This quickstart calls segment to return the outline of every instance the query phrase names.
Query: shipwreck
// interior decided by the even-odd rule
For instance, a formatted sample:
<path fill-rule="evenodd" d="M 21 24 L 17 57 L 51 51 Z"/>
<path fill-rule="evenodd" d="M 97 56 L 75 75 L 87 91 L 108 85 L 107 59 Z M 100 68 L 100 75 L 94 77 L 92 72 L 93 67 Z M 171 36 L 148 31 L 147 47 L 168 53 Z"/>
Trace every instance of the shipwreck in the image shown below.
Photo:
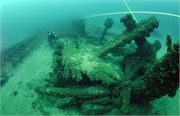
<path fill-rule="evenodd" d="M 109 112 L 115 108 L 119 108 L 120 114 L 129 114 L 131 103 L 136 100 L 144 102 L 148 102 L 157 98 L 167 95 L 171 97 L 175 96 L 176 91 L 179 87 L 179 39 L 176 43 L 172 44 L 171 37 L 168 33 L 167 36 L 167 53 L 159 59 L 156 58 L 156 53 L 161 47 L 161 43 L 157 40 L 152 44 L 146 40 L 152 31 L 159 26 L 159 22 L 155 16 L 152 16 L 137 23 L 133 18 L 131 14 L 127 14 L 119 19 L 126 27 L 126 29 L 122 31 L 120 35 L 105 43 L 103 43 L 103 39 L 106 32 L 113 24 L 112 19 L 110 21 L 106 21 L 104 25 L 106 26 L 102 35 L 100 41 L 94 42 L 90 41 L 91 37 L 85 33 L 85 22 L 82 20 L 74 19 L 73 25 L 75 28 L 77 34 L 76 39 L 71 39 L 67 40 L 62 44 L 58 44 L 54 52 L 52 64 L 53 72 L 49 72 L 50 77 L 46 79 L 47 84 L 43 86 L 37 87 L 34 90 L 41 95 L 48 97 L 47 101 L 53 103 L 55 107 L 65 109 L 74 105 L 80 107 L 85 114 L 95 115 L 100 114 L 104 114 L 105 112 Z M 123 55 L 123 58 L 118 59 L 112 55 L 122 55 L 120 50 L 118 49 L 130 43 L 134 40 L 137 47 L 133 53 Z M 71 32 L 66 36 L 73 36 Z"/>

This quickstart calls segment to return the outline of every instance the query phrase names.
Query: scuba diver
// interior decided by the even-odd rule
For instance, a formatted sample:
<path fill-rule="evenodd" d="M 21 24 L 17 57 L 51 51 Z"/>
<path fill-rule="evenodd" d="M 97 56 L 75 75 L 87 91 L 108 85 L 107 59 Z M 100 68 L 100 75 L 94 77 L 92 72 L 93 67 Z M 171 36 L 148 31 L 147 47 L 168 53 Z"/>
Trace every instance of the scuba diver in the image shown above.
<path fill-rule="evenodd" d="M 56 42 L 56 40 L 59 38 L 54 34 L 56 33 L 47 31 L 48 35 L 48 39 L 49 43 Z"/>

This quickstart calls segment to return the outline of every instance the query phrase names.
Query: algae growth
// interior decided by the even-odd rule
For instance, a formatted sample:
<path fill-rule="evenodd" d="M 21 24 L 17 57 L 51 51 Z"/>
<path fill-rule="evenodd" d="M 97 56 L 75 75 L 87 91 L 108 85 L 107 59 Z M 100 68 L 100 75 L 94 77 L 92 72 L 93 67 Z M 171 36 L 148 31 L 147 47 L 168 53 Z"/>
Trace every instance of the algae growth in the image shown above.
<path fill-rule="evenodd" d="M 50 72 L 50 78 L 46 79 L 47 83 L 45 86 L 35 88 L 35 91 L 41 95 L 48 97 L 47 101 L 55 104 L 55 107 L 63 109 L 68 108 L 74 105 L 80 108 L 84 114 L 94 115 L 103 114 L 110 112 L 114 109 L 118 109 L 119 114 L 131 114 L 130 109 L 133 102 L 137 100 L 139 101 L 146 102 L 159 98 L 168 94 L 171 97 L 175 96 L 175 93 L 179 86 L 179 41 L 178 41 L 172 45 L 171 39 L 170 35 L 167 35 L 167 43 L 168 49 L 166 54 L 161 59 L 156 59 L 156 53 L 161 47 L 160 41 L 156 41 L 152 44 L 147 41 L 145 37 L 149 37 L 151 32 L 159 26 L 159 22 L 154 15 L 146 19 L 141 21 L 137 24 L 130 14 L 127 14 L 119 20 L 127 27 L 120 35 L 100 46 L 98 41 L 93 43 L 86 40 L 92 37 L 85 34 L 84 21 L 80 20 L 74 20 L 78 22 L 73 22 L 73 25 L 76 26 L 75 30 L 78 35 L 76 39 L 70 39 L 64 42 L 64 44 L 59 44 L 54 52 L 53 61 L 53 72 Z M 136 50 L 132 53 L 124 55 L 123 59 L 118 63 L 113 63 L 108 61 L 108 53 L 113 53 L 117 49 L 130 43 L 134 40 L 137 46 Z M 117 60 L 112 55 L 111 60 Z M 100 43 L 103 40 L 101 36 Z"/>

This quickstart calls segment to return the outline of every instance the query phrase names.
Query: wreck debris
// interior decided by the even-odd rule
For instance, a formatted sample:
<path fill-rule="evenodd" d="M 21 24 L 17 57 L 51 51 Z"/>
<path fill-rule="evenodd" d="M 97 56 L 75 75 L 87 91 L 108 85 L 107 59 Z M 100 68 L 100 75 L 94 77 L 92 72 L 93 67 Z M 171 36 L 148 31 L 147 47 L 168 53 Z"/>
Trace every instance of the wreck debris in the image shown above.
<path fill-rule="evenodd" d="M 146 41 L 145 43 L 135 43 L 139 44 L 138 49 L 133 53 L 129 55 L 125 56 L 124 61 L 129 62 L 129 63 L 120 64 L 116 65 L 106 61 L 105 59 L 99 57 L 99 50 L 100 46 L 97 46 L 85 43 L 81 37 L 78 37 L 75 42 L 69 40 L 65 42 L 64 47 L 59 47 L 55 50 L 54 54 L 53 63 L 53 72 L 50 73 L 50 79 L 45 80 L 49 83 L 43 87 L 39 87 L 35 88 L 35 91 L 43 96 L 54 96 L 58 98 L 55 102 L 55 106 L 59 108 L 67 108 L 72 105 L 76 105 L 80 107 L 85 114 L 89 114 L 93 115 L 102 114 L 110 111 L 115 108 L 117 108 L 125 114 L 129 114 L 131 109 L 131 103 L 136 100 L 145 101 L 149 101 L 163 96 L 167 94 L 172 97 L 174 96 L 176 91 L 179 86 L 179 45 L 179 41 L 174 44 L 170 50 L 160 59 L 156 60 L 156 53 L 160 48 L 161 45 L 157 42 L 152 44 Z M 101 55 L 105 55 L 110 48 L 114 49 L 112 46 L 116 45 L 121 46 L 125 45 L 126 43 L 139 38 L 145 38 L 145 36 L 150 36 L 149 33 L 153 31 L 154 28 L 157 28 L 158 22 L 154 15 L 148 19 L 142 21 L 136 25 L 130 30 L 125 30 L 125 32 L 113 40 L 108 43 L 104 46 L 104 53 L 103 50 Z M 125 65 L 122 72 L 118 66 L 118 65 Z M 131 62 L 134 58 L 136 61 Z M 141 31 L 140 28 L 144 28 Z M 141 62 L 146 63 L 142 64 Z"/>
<path fill-rule="evenodd" d="M 74 18 L 72 20 L 72 26 L 77 33 L 81 36 L 85 36 L 85 24 L 84 19 Z"/>
<path fill-rule="evenodd" d="M 107 18 L 105 22 L 104 23 L 105 29 L 104 27 L 103 33 L 100 39 L 99 44 L 102 44 L 103 40 L 108 28 L 110 29 L 114 23 L 112 18 Z"/>
<path fill-rule="evenodd" d="M 79 42 L 79 43 L 68 40 L 68 41 L 65 42 L 64 47 L 62 51 L 62 57 L 59 54 L 59 56 L 56 54 L 53 61 L 54 66 L 53 64 L 54 73 L 53 78 L 57 78 L 57 75 L 59 75 L 58 78 L 61 78 L 66 80 L 71 79 L 75 80 L 78 82 L 82 81 L 83 80 L 82 73 L 87 75 L 90 80 L 93 81 L 100 81 L 104 84 L 109 86 L 112 85 L 118 85 L 117 79 L 118 81 L 122 80 L 122 72 L 118 70 L 120 69 L 118 67 L 108 64 L 105 63 L 105 61 L 97 56 L 96 53 L 94 46 L 89 45 L 82 43 L 84 42 Z M 58 58 L 60 62 L 62 58 L 62 63 L 57 62 Z M 54 52 L 57 53 L 58 49 Z"/>
<path fill-rule="evenodd" d="M 73 79 L 76 79 L 76 81 L 81 81 L 82 79 L 80 62 L 78 61 L 80 60 L 76 59 L 80 57 L 75 56 L 77 52 L 76 44 L 75 44 L 71 41 L 66 41 L 63 50 L 62 66 L 64 67 L 63 76 L 63 78 L 68 79 L 70 76 L 70 72 Z"/>
<path fill-rule="evenodd" d="M 58 100 L 55 104 L 56 107 L 63 109 L 65 109 L 73 105 L 74 104 L 76 104 L 76 99 L 72 97 L 64 97 L 66 98 L 62 98 Z"/>
<path fill-rule="evenodd" d="M 135 29 L 137 26 L 138 25 L 134 19 L 133 19 L 131 14 L 130 13 L 126 15 L 121 17 L 120 20 L 120 22 L 124 24 L 125 27 L 126 25 L 127 31 L 131 31 Z"/>
<path fill-rule="evenodd" d="M 142 47 L 143 47 L 146 42 L 145 36 L 149 38 L 151 31 L 152 33 L 155 28 L 158 28 L 159 24 L 159 22 L 156 18 L 155 16 L 152 16 L 147 19 L 143 20 L 136 26 L 133 27 L 136 29 L 130 28 L 129 27 L 131 26 L 127 26 L 127 29 L 122 32 L 122 34 L 118 36 L 114 39 L 105 44 L 102 48 L 100 48 L 99 52 L 99 56 L 101 57 L 106 55 L 107 53 L 112 51 L 113 49 L 117 49 L 119 47 L 125 46 L 126 44 L 132 42 L 130 41 L 135 40 L 137 45 L 141 48 Z M 127 16 L 129 21 L 133 21 L 134 22 L 134 20 L 133 20 L 131 15 L 131 18 L 128 13 L 126 16 L 126 18 Z M 132 23 L 126 23 L 125 21 L 125 25 L 127 25 Z M 122 21 L 124 21 L 123 19 Z M 133 24 L 135 25 L 134 23 Z M 131 30 L 132 29 L 134 30 Z M 130 30 L 132 31 L 129 31 Z"/>
<path fill-rule="evenodd" d="M 72 88 L 64 88 L 48 87 L 39 87 L 35 88 L 35 91 L 40 94 L 45 95 L 52 96 L 56 96 L 62 98 L 67 97 L 71 97 L 83 99 L 90 98 L 97 98 L 110 95 L 111 94 L 107 87 L 100 86 L 84 87 L 80 86 L 76 86 Z"/>
<path fill-rule="evenodd" d="M 167 33 L 166 44 L 167 48 L 168 46 L 167 51 L 170 51 L 172 48 L 172 40 L 170 35 L 168 34 Z"/>
<path fill-rule="evenodd" d="M 106 105 L 108 104 L 104 105 L 96 104 L 92 104 L 84 102 L 81 107 L 83 111 L 85 114 L 94 115 L 105 113 L 110 111 L 114 108 L 110 105 Z"/>
<path fill-rule="evenodd" d="M 8 48 L 3 50 L 2 52 L 1 50 L 1 68 L 0 66 L 1 72 L 1 84 L 3 87 L 8 80 L 13 74 L 13 71 L 15 67 L 19 64 L 23 62 L 23 61 L 28 55 L 29 54 L 33 52 L 31 51 L 34 51 L 41 42 L 43 39 L 43 34 L 38 33 L 37 35 L 33 35 L 33 36 L 23 40 L 23 41 L 20 42 Z"/>
<path fill-rule="evenodd" d="M 131 94 L 131 90 L 130 86 L 124 86 L 122 89 L 121 93 L 122 99 L 122 104 L 121 109 L 125 115 L 126 114 L 129 113 L 130 109 L 130 102 Z"/>
<path fill-rule="evenodd" d="M 156 40 L 152 45 L 155 49 L 157 52 L 161 49 L 161 44 L 159 40 Z"/>
<path fill-rule="evenodd" d="M 127 77 L 132 80 L 135 80 L 143 75 L 144 75 L 144 73 L 154 64 L 157 59 L 156 60 L 156 55 L 157 51 L 156 48 L 154 48 L 153 44 L 152 44 L 148 42 L 147 41 L 146 45 L 144 45 L 143 49 L 138 49 L 134 52 L 130 54 L 126 55 L 123 61 L 123 64 L 122 64 L 124 68 L 123 67 L 123 72 L 128 75 Z M 157 49 L 159 49 L 158 47 Z"/>
<path fill-rule="evenodd" d="M 153 66 L 147 71 L 146 71 L 144 75 L 136 81 L 131 84 L 131 89 L 132 87 L 131 93 L 133 97 L 132 99 L 139 99 L 141 96 L 141 100 L 152 100 L 156 98 L 159 98 L 167 94 L 171 97 L 175 96 L 176 90 L 178 89 L 179 85 L 179 39 L 173 46 L 171 50 L 161 58 L 153 64 Z"/>
<path fill-rule="evenodd" d="M 178 71 L 174 73 L 173 71 L 169 72 L 166 70 L 168 70 L 166 66 L 163 71 L 162 69 L 163 65 L 165 65 L 164 62 L 169 63 L 167 62 L 172 62 L 173 70 L 178 70 L 178 67 L 174 64 L 178 64 L 177 60 L 179 48 L 178 48 L 177 44 L 175 44 L 173 49 L 166 55 L 164 60 L 161 59 L 156 62 L 145 74 L 138 79 L 133 82 L 129 82 L 129 80 L 120 81 L 116 80 L 120 85 L 115 85 L 110 87 L 109 88 L 107 84 L 102 84 L 99 80 L 95 80 L 91 81 L 89 77 L 84 75 L 85 74 L 89 74 L 87 73 L 82 74 L 82 80 L 80 81 L 73 80 L 71 75 L 65 82 L 66 79 L 56 75 L 58 79 L 53 81 L 57 81 L 58 85 L 56 85 L 49 87 L 39 87 L 35 88 L 35 91 L 40 94 L 44 96 L 55 96 L 62 100 L 67 99 L 71 96 L 72 100 L 70 100 L 69 104 L 60 104 L 59 99 L 57 102 L 59 108 L 64 108 L 69 107 L 72 105 L 80 105 L 83 111 L 87 114 L 100 114 L 104 112 L 104 109 L 108 109 L 106 110 L 109 111 L 114 107 L 120 107 L 124 114 L 128 114 L 129 112 L 131 100 L 132 101 L 140 98 L 142 100 L 150 100 L 163 96 L 167 94 L 173 95 L 175 95 L 170 92 L 175 91 L 176 91 L 178 83 Z M 162 79 L 162 83 L 160 82 L 159 81 L 164 74 L 161 72 L 166 72 L 168 76 L 172 76 L 164 79 Z M 168 59 L 166 57 L 170 55 L 174 56 L 173 57 Z M 166 90 L 168 88 L 166 86 L 171 87 L 170 89 Z M 162 70 L 162 71 L 156 71 L 158 70 Z M 112 104 L 113 105 L 108 105 L 108 104 Z M 173 85 L 170 83 L 174 83 Z M 108 98 L 111 97 L 111 99 Z M 97 77 L 99 76 L 94 76 Z M 78 100 L 81 99 L 80 101 Z M 97 100 L 100 99 L 102 100 Z M 92 106 L 94 107 L 89 107 Z"/>

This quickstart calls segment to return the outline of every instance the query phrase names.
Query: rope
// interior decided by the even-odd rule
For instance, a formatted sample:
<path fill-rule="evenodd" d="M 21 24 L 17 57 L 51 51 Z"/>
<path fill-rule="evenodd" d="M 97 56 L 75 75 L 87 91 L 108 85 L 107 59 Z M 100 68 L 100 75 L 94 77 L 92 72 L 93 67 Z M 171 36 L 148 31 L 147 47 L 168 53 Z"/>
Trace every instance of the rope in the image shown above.
<path fill-rule="evenodd" d="M 144 11 L 133 11 L 132 13 L 146 14 L 159 14 L 163 15 L 172 16 L 180 18 L 180 15 L 173 14 L 160 12 L 156 12 Z M 101 16 L 109 15 L 122 14 L 131 13 L 129 12 L 114 12 L 112 13 L 108 13 L 100 14 L 85 16 L 84 18 L 94 17 Z"/>
<path fill-rule="evenodd" d="M 123 0 L 128 9 L 132 15 L 134 19 L 136 22 L 137 23 L 138 23 L 135 17 L 129 7 L 125 1 L 126 0 Z"/>

